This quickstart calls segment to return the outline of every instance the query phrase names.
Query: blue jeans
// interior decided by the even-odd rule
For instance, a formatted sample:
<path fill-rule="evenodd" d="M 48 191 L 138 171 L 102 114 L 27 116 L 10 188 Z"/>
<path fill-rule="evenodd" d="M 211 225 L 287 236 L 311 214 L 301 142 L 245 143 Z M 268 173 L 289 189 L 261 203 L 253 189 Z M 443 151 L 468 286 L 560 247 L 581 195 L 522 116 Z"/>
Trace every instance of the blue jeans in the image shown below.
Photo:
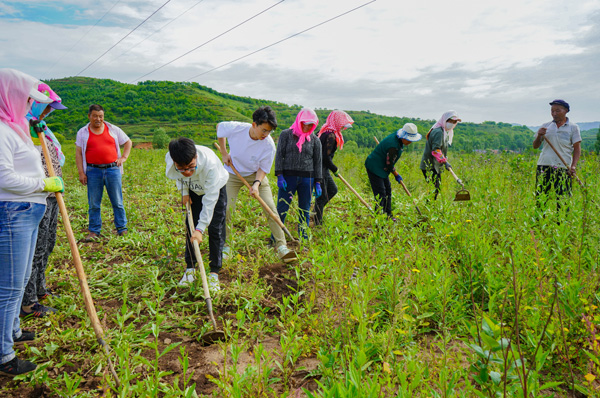
<path fill-rule="evenodd" d="M 299 216 L 298 233 L 303 239 L 308 239 L 307 230 L 309 223 L 309 217 L 314 179 L 306 177 L 288 176 L 284 175 L 287 185 L 286 191 L 280 188 L 278 192 L 277 211 L 282 222 L 285 223 L 285 219 L 294 195 L 297 191 L 298 195 Z"/>
<path fill-rule="evenodd" d="M 114 167 L 103 169 L 91 167 L 88 166 L 86 171 L 87 181 L 87 187 L 89 210 L 89 231 L 100 235 L 102 225 L 101 214 L 101 204 L 105 185 L 111 203 L 113 208 L 114 218 L 114 222 L 117 232 L 127 231 L 127 220 L 123 200 L 121 185 L 121 172 L 119 167 Z"/>
<path fill-rule="evenodd" d="M 19 315 L 24 291 L 31 273 L 31 267 L 37 239 L 38 226 L 45 212 L 46 205 L 27 202 L 14 202 L 0 201 L 0 328 L 0 364 L 8 362 L 16 356 L 13 347 L 14 338 L 19 338 L 23 334 L 20 328 Z"/>

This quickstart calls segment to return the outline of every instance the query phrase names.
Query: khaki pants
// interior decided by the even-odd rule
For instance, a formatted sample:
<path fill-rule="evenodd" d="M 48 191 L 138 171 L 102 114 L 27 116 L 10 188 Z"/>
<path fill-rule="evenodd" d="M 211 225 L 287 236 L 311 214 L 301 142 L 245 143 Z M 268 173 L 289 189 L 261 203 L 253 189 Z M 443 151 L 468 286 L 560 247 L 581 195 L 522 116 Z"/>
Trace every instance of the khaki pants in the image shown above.
<path fill-rule="evenodd" d="M 227 238 L 231 237 L 231 224 L 232 214 L 234 213 L 238 194 L 241 188 L 247 189 L 241 180 L 235 175 L 230 175 L 229 179 L 226 185 L 227 197 L 227 210 L 226 214 Z M 277 211 L 274 203 L 271 189 L 269 183 L 268 178 L 265 176 L 259 188 L 259 195 L 262 199 L 277 217 Z M 279 226 L 267 213 L 263 208 L 263 212 L 267 218 L 271 232 L 275 240 L 275 247 L 277 248 L 286 244 L 285 236 L 283 231 Z M 256 178 L 256 173 L 250 175 L 243 178 L 246 180 L 251 186 Z M 256 206 L 262 207 L 258 202 L 253 199 L 250 199 L 256 202 Z"/>

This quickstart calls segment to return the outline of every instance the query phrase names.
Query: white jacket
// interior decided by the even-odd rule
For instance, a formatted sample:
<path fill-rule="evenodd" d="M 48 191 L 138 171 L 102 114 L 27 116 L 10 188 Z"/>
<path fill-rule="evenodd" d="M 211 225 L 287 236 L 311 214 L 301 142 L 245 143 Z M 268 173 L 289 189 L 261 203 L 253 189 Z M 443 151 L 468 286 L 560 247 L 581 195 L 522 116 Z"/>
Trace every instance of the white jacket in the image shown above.
<path fill-rule="evenodd" d="M 166 177 L 175 180 L 178 189 L 182 195 L 189 195 L 190 188 L 196 194 L 202 196 L 202 208 L 196 228 L 204 232 L 211 221 L 216 203 L 219 197 L 220 189 L 225 186 L 228 180 L 229 174 L 224 168 L 218 156 L 211 150 L 207 147 L 196 145 L 197 155 L 197 169 L 191 177 L 185 177 L 175 169 L 175 165 L 168 151 L 165 158 L 166 164 Z"/>

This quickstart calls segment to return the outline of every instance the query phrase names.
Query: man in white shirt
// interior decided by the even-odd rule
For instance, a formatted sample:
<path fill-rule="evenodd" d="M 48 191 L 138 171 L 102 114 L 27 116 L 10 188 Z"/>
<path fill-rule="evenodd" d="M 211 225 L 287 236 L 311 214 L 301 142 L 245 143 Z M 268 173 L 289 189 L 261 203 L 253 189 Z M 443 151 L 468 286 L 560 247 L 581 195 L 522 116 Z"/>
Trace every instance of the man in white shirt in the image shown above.
<path fill-rule="evenodd" d="M 225 169 L 231 174 L 226 186 L 228 199 L 227 212 L 227 236 L 231 237 L 231 221 L 239 191 L 245 185 L 235 174 L 231 166 L 233 165 L 243 178 L 251 185 L 250 194 L 255 196 L 259 195 L 275 215 L 277 213 L 267 175 L 272 167 L 276 151 L 274 142 L 270 134 L 278 127 L 275 112 L 267 105 L 256 110 L 253 114 L 253 123 L 229 122 L 222 122 L 217 125 L 217 135 Z M 269 225 L 278 255 L 286 263 L 296 260 L 296 254 L 287 248 L 284 232 L 275 220 L 267 216 Z M 229 248 L 226 244 L 225 253 L 229 254 Z M 227 140 L 229 140 L 229 152 L 227 152 Z"/>
<path fill-rule="evenodd" d="M 196 225 L 191 239 L 201 243 L 206 230 L 208 228 L 209 246 L 209 258 L 210 272 L 208 280 L 210 290 L 215 291 L 220 289 L 218 275 L 222 265 L 222 252 L 225 241 L 225 221 L 227 202 L 227 196 L 225 186 L 228 179 L 228 174 L 223 168 L 217 155 L 208 148 L 196 145 L 190 138 L 179 138 L 170 142 L 169 151 L 165 156 L 167 178 L 176 180 L 177 189 L 181 192 L 183 204 L 190 203 L 193 221 Z M 188 239 L 186 239 L 185 258 L 187 269 L 178 285 L 186 285 L 194 281 L 194 272 L 197 261 L 195 254 Z M 186 216 L 186 236 L 190 233 Z"/>
<path fill-rule="evenodd" d="M 566 195 L 570 196 L 572 187 L 571 178 L 575 175 L 577 165 L 581 152 L 581 137 L 579 127 L 566 116 L 570 109 L 569 104 L 563 100 L 558 99 L 550 102 L 553 121 L 544 124 L 537 132 L 532 147 L 537 150 L 545 140 L 550 142 L 554 148 L 544 143 L 542 151 L 537 163 L 536 184 L 536 193 L 538 208 L 545 207 L 545 200 L 553 189 L 558 199 L 562 196 Z M 560 200 L 557 201 L 557 210 L 560 210 Z M 568 167 L 562 162 L 561 157 L 567 163 Z"/>

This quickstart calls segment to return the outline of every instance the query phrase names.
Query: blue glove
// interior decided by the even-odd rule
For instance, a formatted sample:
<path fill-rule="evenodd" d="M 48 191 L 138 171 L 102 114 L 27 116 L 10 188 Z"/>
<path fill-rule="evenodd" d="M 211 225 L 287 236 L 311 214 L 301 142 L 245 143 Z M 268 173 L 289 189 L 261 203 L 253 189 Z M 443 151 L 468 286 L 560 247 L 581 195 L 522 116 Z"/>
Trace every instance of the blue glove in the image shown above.
<path fill-rule="evenodd" d="M 277 178 L 277 185 L 280 189 L 285 190 L 287 190 L 287 183 L 283 175 L 278 175 Z"/>
<path fill-rule="evenodd" d="M 315 197 L 317 198 L 321 196 L 322 195 L 322 191 L 321 186 L 319 182 L 316 182 L 315 185 Z"/>
<path fill-rule="evenodd" d="M 399 174 L 395 176 L 395 180 L 399 183 L 401 183 L 402 180 L 403 182 L 403 177 L 402 179 L 401 174 L 400 176 Z"/>

